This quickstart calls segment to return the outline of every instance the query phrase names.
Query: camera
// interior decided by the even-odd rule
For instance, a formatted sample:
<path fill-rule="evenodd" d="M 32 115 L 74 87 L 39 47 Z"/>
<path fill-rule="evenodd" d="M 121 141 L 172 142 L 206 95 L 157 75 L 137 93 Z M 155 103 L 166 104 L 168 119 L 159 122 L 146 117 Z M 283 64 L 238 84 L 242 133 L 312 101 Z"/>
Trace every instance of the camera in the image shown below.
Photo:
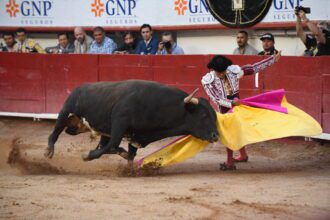
<path fill-rule="evenodd" d="M 31 53 L 37 53 L 38 52 L 36 48 L 34 47 L 32 47 L 32 48 L 27 46 L 24 48 L 27 48 L 25 49 Z"/>
<path fill-rule="evenodd" d="M 171 49 L 172 47 L 172 43 L 169 41 L 165 41 L 167 42 L 164 41 L 162 42 L 161 42 L 164 46 L 166 49 Z"/>
<path fill-rule="evenodd" d="M 306 13 L 304 14 L 310 14 L 311 12 L 311 8 L 309 8 L 301 6 L 296 6 L 295 9 L 295 14 L 298 15 L 299 11 L 302 11 Z"/>

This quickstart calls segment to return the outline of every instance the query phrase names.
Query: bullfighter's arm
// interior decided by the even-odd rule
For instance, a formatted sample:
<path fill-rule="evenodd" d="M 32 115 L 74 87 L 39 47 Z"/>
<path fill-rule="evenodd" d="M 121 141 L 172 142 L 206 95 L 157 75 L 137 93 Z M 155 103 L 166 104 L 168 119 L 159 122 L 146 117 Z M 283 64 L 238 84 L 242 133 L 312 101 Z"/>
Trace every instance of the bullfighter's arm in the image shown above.
<path fill-rule="evenodd" d="M 277 56 L 273 55 L 254 64 L 253 65 L 249 64 L 242 66 L 241 69 L 243 70 L 244 74 L 245 75 L 249 75 L 257 73 L 273 65 L 276 61 L 276 57 Z"/>
<path fill-rule="evenodd" d="M 202 83 L 203 86 L 205 91 L 212 101 L 218 105 L 223 106 L 228 108 L 232 108 L 232 101 L 228 99 L 224 98 L 221 97 L 219 91 L 218 91 L 210 84 L 206 84 Z"/>

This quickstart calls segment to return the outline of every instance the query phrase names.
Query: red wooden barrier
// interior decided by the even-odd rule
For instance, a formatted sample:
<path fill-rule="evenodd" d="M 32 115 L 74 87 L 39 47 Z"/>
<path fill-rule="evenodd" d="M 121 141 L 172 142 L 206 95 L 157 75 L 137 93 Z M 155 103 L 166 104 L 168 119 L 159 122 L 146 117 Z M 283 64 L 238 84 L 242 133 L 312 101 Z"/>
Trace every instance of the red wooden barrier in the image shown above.
<path fill-rule="evenodd" d="M 128 55 L 55 55 L 0 53 L 0 112 L 41 113 L 57 113 L 62 106 L 65 99 L 73 88 L 83 83 L 101 81 L 116 81 L 130 79 L 137 79 L 152 80 L 177 87 L 191 93 L 197 87 L 202 88 L 200 82 L 202 76 L 209 71 L 206 66 L 212 55 L 151 56 Z M 288 100 L 293 104 L 306 111 L 321 123 L 325 131 L 330 133 L 330 71 L 327 65 L 330 61 L 330 57 L 309 58 L 305 57 L 282 57 L 279 63 L 259 74 L 259 88 L 255 88 L 255 76 L 245 76 L 240 83 L 241 97 L 245 97 L 258 94 L 266 91 L 283 88 L 286 90 Z M 259 56 L 237 56 L 229 55 L 235 64 L 242 65 L 259 61 L 263 58 Z M 199 95 L 205 97 L 205 92 L 201 89 Z"/>

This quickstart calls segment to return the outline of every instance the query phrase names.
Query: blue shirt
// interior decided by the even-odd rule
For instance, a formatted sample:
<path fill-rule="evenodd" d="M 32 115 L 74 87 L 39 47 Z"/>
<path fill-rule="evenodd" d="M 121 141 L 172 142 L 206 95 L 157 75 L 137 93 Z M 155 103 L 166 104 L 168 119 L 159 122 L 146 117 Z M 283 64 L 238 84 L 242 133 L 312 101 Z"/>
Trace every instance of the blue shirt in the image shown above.
<path fill-rule="evenodd" d="M 152 54 L 156 54 L 158 49 L 158 41 L 157 39 L 152 37 L 147 45 L 144 40 L 139 41 L 139 42 L 135 51 L 135 54 L 147 55 Z"/>
<path fill-rule="evenodd" d="M 90 53 L 93 54 L 112 54 L 115 49 L 117 49 L 117 44 L 111 39 L 107 37 L 106 36 L 101 44 L 98 44 L 94 39 L 90 47 Z"/>
<path fill-rule="evenodd" d="M 179 55 L 184 54 L 184 52 L 182 48 L 175 43 L 173 43 L 172 48 L 172 53 L 170 54 L 175 55 Z M 160 53 L 160 55 L 166 55 L 168 54 L 165 48 L 164 47 Z"/>

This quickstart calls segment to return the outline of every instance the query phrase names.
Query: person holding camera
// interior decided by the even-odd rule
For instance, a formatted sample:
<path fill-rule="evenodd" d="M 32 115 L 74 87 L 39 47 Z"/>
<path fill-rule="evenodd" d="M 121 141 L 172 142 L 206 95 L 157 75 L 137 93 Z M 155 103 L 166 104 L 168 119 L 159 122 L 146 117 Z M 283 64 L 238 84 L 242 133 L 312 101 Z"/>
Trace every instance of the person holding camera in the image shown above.
<path fill-rule="evenodd" d="M 184 53 L 183 49 L 179 46 L 178 46 L 176 42 L 175 43 L 173 37 L 172 33 L 168 32 L 164 32 L 162 35 L 162 41 L 159 43 L 158 48 L 157 54 L 162 55 L 166 55 L 170 54 L 175 55 L 179 55 L 184 54 Z"/>
<path fill-rule="evenodd" d="M 307 18 L 306 14 L 310 12 L 310 8 L 306 8 L 301 6 L 295 8 L 295 13 L 297 18 L 296 27 L 297 34 L 302 41 L 306 45 L 305 55 L 310 56 L 319 56 L 330 55 L 330 24 L 326 21 L 321 21 L 317 25 L 313 23 Z M 312 33 L 311 35 L 305 34 L 303 28 L 304 23 Z"/>
<path fill-rule="evenodd" d="M 57 46 L 53 47 L 48 47 L 45 49 L 47 53 L 58 54 L 70 53 L 74 53 L 74 51 L 75 49 L 73 44 L 69 42 L 69 37 L 67 33 L 63 32 L 58 34 L 58 42 L 59 42 Z"/>
<path fill-rule="evenodd" d="M 26 53 L 45 53 L 45 50 L 34 40 L 27 38 L 27 34 L 25 30 L 26 29 L 20 28 L 16 31 L 17 42 L 18 40 L 17 44 L 14 45 L 14 50 L 15 52 Z"/>

